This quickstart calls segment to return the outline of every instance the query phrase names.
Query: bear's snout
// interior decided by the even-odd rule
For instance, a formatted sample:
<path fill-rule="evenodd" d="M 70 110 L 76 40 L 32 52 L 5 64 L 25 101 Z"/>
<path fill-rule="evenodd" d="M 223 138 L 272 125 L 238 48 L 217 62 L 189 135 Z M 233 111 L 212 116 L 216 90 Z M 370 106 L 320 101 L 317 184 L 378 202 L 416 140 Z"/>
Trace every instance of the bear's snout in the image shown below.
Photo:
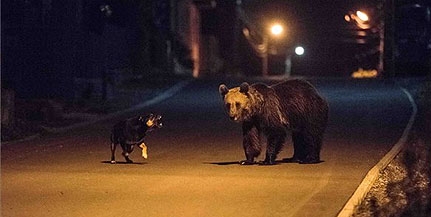
<path fill-rule="evenodd" d="M 232 115 L 233 116 L 229 116 L 230 119 L 235 122 L 241 122 L 242 119 L 238 116 Z"/>

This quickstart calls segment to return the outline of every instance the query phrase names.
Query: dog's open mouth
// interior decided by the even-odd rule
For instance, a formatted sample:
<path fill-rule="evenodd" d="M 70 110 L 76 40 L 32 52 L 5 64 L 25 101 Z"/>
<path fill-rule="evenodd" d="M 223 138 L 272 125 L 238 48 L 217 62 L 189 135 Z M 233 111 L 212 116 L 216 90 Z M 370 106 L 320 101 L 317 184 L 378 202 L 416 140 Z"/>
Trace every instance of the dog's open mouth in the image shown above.
<path fill-rule="evenodd" d="M 151 115 L 147 121 L 147 123 L 146 123 L 149 128 L 160 128 L 164 125 L 163 124 L 161 120 L 162 116 L 160 115 L 155 116 Z"/>
<path fill-rule="evenodd" d="M 158 128 L 162 128 L 163 127 L 163 123 L 162 122 L 158 122 L 157 125 Z"/>
<path fill-rule="evenodd" d="M 155 122 L 155 124 L 157 128 L 161 128 L 163 125 L 161 118 L 162 120 L 162 116 L 161 115 L 157 115 L 154 122 Z"/>

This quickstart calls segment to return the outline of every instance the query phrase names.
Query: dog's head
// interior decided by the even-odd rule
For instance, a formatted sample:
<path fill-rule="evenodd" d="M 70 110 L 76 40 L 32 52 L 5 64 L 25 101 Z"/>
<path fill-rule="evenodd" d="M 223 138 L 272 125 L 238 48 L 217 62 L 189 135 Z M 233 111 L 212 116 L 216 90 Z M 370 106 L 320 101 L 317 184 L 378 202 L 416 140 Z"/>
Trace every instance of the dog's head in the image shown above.
<path fill-rule="evenodd" d="M 148 131 L 152 131 L 151 130 L 160 128 L 163 126 L 162 119 L 161 121 L 162 117 L 161 115 L 155 115 L 151 113 L 152 114 L 150 114 L 146 116 L 140 116 L 138 120 L 145 124 L 148 128 Z"/>

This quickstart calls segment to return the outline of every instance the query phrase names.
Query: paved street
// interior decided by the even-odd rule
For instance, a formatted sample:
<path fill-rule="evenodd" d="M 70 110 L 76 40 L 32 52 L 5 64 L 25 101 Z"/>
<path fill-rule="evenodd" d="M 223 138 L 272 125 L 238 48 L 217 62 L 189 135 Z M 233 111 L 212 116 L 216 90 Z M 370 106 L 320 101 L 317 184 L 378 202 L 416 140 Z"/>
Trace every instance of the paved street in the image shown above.
<path fill-rule="evenodd" d="M 230 121 L 224 112 L 218 89 L 221 80 L 196 80 L 170 99 L 143 109 L 143 112 L 154 111 L 164 115 L 164 127 L 147 135 L 148 160 L 141 158 L 139 148 L 132 155 L 135 164 L 123 164 L 122 152 L 117 150 L 118 164 L 110 165 L 109 132 L 111 126 L 121 118 L 138 114 L 128 113 L 119 118 L 100 122 L 89 126 L 29 141 L 2 145 L 1 161 L 1 174 L 2 180 L 1 197 L 2 203 L 1 216 L 9 217 L 92 216 L 182 216 L 213 216 L 217 217 L 242 216 L 299 216 L 336 216 L 366 174 L 388 151 L 401 135 L 411 115 L 411 106 L 408 99 L 399 87 L 391 83 L 372 80 L 360 80 L 326 79 L 322 80 L 311 80 L 328 100 L 330 104 L 329 125 L 325 137 L 321 155 L 322 163 L 313 165 L 302 165 L 294 163 L 283 163 L 273 166 L 241 166 L 236 163 L 243 158 L 241 126 Z M 278 159 L 292 156 L 292 145 L 289 140 Z M 230 88 L 242 81 L 225 82 Z M 264 160 L 262 155 L 258 160 Z"/>

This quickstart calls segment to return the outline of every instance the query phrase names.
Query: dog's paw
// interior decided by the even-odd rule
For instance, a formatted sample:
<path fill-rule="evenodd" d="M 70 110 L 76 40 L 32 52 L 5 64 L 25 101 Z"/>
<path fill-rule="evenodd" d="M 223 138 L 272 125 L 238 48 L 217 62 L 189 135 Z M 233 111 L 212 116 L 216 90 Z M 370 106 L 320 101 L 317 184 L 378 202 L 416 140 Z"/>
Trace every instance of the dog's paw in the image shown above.
<path fill-rule="evenodd" d="M 147 150 L 147 146 L 143 143 L 139 146 L 142 150 L 142 157 L 146 159 L 148 158 Z"/>
<path fill-rule="evenodd" d="M 256 163 L 253 161 L 246 160 L 243 160 L 239 161 L 239 164 L 242 165 L 253 165 Z"/>
<path fill-rule="evenodd" d="M 148 158 L 147 149 L 142 149 L 142 157 L 146 159 Z"/>

